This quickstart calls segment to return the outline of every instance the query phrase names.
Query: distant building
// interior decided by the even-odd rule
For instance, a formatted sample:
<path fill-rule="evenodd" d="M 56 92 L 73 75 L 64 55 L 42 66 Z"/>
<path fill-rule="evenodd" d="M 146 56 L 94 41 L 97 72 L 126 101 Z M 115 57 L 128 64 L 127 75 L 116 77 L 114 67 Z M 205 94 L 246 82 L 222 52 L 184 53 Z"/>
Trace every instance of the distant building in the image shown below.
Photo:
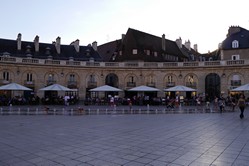
<path fill-rule="evenodd" d="M 212 54 L 201 54 L 198 52 L 198 48 L 197 44 L 194 44 L 194 48 L 191 48 L 191 43 L 188 39 L 183 45 L 181 37 L 175 41 L 173 41 L 166 39 L 164 33 L 161 38 L 144 32 L 129 28 L 126 34 L 122 34 L 122 38 L 117 40 L 106 43 L 98 46 L 98 50 L 105 62 L 127 62 L 131 61 L 154 62 L 175 62 L 198 61 L 205 61 L 214 60 L 216 55 Z"/>
<path fill-rule="evenodd" d="M 87 46 L 81 46 L 79 45 L 80 41 L 78 39 L 74 41 L 69 45 L 62 45 L 61 42 L 61 38 L 57 36 L 56 41 L 55 41 L 50 44 L 46 43 L 40 43 L 39 40 L 39 36 L 36 36 L 33 42 L 22 41 L 22 35 L 18 33 L 17 40 L 0 39 L 0 54 L 5 55 L 10 55 L 15 57 L 32 58 L 44 59 L 63 60 L 87 61 L 102 61 L 101 57 L 97 51 L 97 42 L 93 42 L 92 47 L 91 45 Z"/>
<path fill-rule="evenodd" d="M 175 96 L 177 92 L 166 93 L 163 89 L 178 85 L 184 85 L 196 89 L 196 92 L 186 92 L 186 97 L 191 98 L 196 95 L 208 95 L 211 99 L 222 94 L 225 96 L 232 95 L 236 95 L 236 92 L 229 91 L 243 84 L 249 83 L 249 78 L 247 74 L 249 71 L 249 34 L 247 30 L 238 26 L 230 26 L 227 36 L 217 49 L 204 54 L 200 54 L 195 43 L 191 49 L 190 39 L 183 44 L 181 38 L 172 41 L 165 38 L 165 34 L 159 37 L 133 29 L 129 28 L 125 35 L 120 39 L 97 46 L 97 41 L 87 46 L 79 46 L 79 40 L 74 41 L 69 45 L 62 45 L 59 37 L 52 44 L 42 43 L 38 42 L 40 37 L 36 36 L 33 42 L 22 41 L 22 35 L 18 34 L 17 40 L 0 39 L 0 86 L 12 82 L 17 82 L 34 90 L 31 92 L 24 92 L 24 96 L 28 98 L 33 95 L 41 97 L 62 95 L 60 93 L 39 91 L 39 89 L 55 83 L 74 89 L 73 93 L 77 95 L 82 99 L 108 96 L 102 92 L 98 93 L 89 91 L 90 89 L 104 85 L 110 85 L 122 89 L 122 92 L 114 93 L 110 94 L 122 97 L 130 97 L 142 95 L 141 93 L 131 92 L 128 90 L 136 86 L 145 85 L 162 90 L 158 92 L 147 92 L 143 94 L 152 97 L 164 97 L 167 95 Z M 0 95 L 11 95 L 11 93 L 4 91 L 0 91 Z M 19 95 L 20 92 L 16 92 L 12 95 Z"/>

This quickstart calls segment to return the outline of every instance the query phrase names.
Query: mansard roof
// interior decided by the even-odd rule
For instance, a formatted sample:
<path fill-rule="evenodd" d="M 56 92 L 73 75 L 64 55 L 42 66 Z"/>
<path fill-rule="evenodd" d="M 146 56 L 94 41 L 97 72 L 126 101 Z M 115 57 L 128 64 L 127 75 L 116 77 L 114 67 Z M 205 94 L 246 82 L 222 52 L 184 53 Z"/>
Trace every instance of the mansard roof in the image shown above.
<path fill-rule="evenodd" d="M 47 59 L 49 55 L 54 59 L 61 60 L 67 60 L 71 57 L 75 58 L 74 59 L 74 60 L 87 61 L 91 58 L 92 58 L 96 61 L 102 61 L 102 59 L 98 52 L 94 50 L 92 46 L 78 46 L 80 47 L 79 52 L 76 51 L 73 45 L 60 45 L 60 54 L 57 53 L 56 49 L 54 44 L 43 43 L 39 43 L 39 51 L 37 52 L 35 51 L 35 47 L 34 42 L 22 41 L 21 42 L 21 50 L 17 50 L 17 40 L 1 39 L 0 40 L 0 55 L 7 52 L 12 56 L 17 57 L 27 57 L 27 53 L 28 54 L 32 55 L 33 58 Z M 29 47 L 29 52 L 28 50 Z"/>
<path fill-rule="evenodd" d="M 226 38 L 222 43 L 221 49 L 225 50 L 234 49 L 233 47 L 232 49 L 232 42 L 236 40 L 239 42 L 239 46 L 238 49 L 242 49 L 249 48 L 249 31 L 243 28 L 239 27 L 240 26 L 234 27 L 233 26 L 229 28 L 229 30 L 228 34 Z M 235 29 L 237 30 L 233 30 L 235 31 L 231 33 L 231 32 L 234 28 Z"/>
<path fill-rule="evenodd" d="M 99 46 L 98 50 L 106 49 L 108 44 L 110 49 L 110 50 L 114 51 L 112 54 L 115 52 L 118 54 L 115 58 L 115 61 L 139 61 L 152 62 L 150 61 L 157 62 L 161 62 L 166 61 L 164 56 L 162 55 L 169 55 L 178 57 L 181 62 L 181 59 L 187 59 L 187 58 L 181 51 L 177 45 L 176 42 L 166 39 L 165 40 L 165 50 L 162 49 L 162 38 L 143 32 L 130 28 L 129 28 L 125 36 L 122 40 L 118 40 L 119 42 L 120 43 L 115 42 L 111 42 L 104 45 Z M 132 51 L 133 49 L 137 49 L 137 54 L 133 56 Z M 110 56 L 105 54 L 105 52 L 101 51 L 101 55 L 104 57 L 105 56 Z M 147 55 L 147 50 L 149 51 L 151 55 Z M 156 52 L 157 56 L 152 55 Z M 122 53 L 122 55 L 119 54 L 120 50 Z M 116 48 L 111 48 L 114 47 Z"/>

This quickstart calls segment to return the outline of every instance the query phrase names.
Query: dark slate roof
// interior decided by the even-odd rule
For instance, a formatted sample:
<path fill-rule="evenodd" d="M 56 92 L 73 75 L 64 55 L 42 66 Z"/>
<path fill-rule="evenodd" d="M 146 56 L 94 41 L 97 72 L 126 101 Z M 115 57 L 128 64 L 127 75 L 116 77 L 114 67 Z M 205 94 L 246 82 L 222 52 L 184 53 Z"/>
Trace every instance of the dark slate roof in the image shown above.
<path fill-rule="evenodd" d="M 166 46 L 165 52 L 162 48 L 162 38 L 143 32 L 130 28 L 129 28 L 124 38 L 124 39 L 111 42 L 105 44 L 98 47 L 98 50 L 101 50 L 101 57 L 105 57 L 111 61 L 135 61 L 156 62 L 161 62 L 168 61 L 162 56 L 165 55 L 170 55 L 177 56 L 180 60 L 187 58 L 181 51 L 177 45 L 176 42 L 166 39 L 165 40 L 165 48 Z M 157 52 L 157 57 L 156 57 L 152 55 L 147 55 L 145 51 L 146 50 L 150 50 L 151 54 L 153 52 Z M 134 55 L 132 53 L 133 48 L 138 50 L 138 54 Z M 114 60 L 109 56 L 113 56 L 115 52 L 118 54 L 115 58 L 115 60 Z M 122 51 L 122 55 L 118 55 L 120 51 Z M 108 51 L 109 55 L 107 53 Z"/>
<path fill-rule="evenodd" d="M 220 49 L 218 49 L 214 50 L 214 51 L 202 54 L 201 55 L 203 58 L 204 56 L 207 61 L 208 61 L 210 57 L 211 58 L 214 60 L 218 60 L 220 56 Z"/>
<path fill-rule="evenodd" d="M 120 47 L 121 42 L 121 38 L 120 40 L 117 40 L 103 44 L 98 46 L 98 51 L 101 56 L 102 57 L 104 62 L 108 62 L 112 61 L 112 58 L 115 52 L 118 52 L 118 47 Z"/>
<path fill-rule="evenodd" d="M 191 47 L 190 50 L 184 45 L 182 43 L 182 48 L 181 49 L 182 53 L 186 56 L 184 57 L 188 57 L 188 58 L 191 62 L 191 57 L 192 55 L 196 58 L 194 59 L 198 59 L 198 58 L 201 54 L 193 49 Z"/>
<path fill-rule="evenodd" d="M 6 52 L 10 53 L 10 56 L 19 57 L 27 57 L 27 54 L 31 54 L 33 58 L 47 59 L 48 55 L 52 56 L 53 59 L 62 60 L 68 60 L 70 56 L 74 58 L 74 60 L 85 61 L 89 61 L 90 58 L 92 58 L 96 61 L 102 61 L 102 57 L 100 56 L 98 52 L 93 49 L 92 46 L 80 46 L 80 51 L 78 52 L 77 53 L 73 45 L 60 45 L 61 52 L 59 55 L 57 52 L 54 44 L 43 43 L 39 43 L 39 52 L 35 52 L 35 49 L 34 42 L 30 42 L 24 41 L 21 42 L 21 50 L 17 50 L 17 40 L 0 39 L 0 55 L 1 55 Z M 30 46 L 30 52 L 27 52 L 27 46 Z M 48 47 L 49 48 L 49 55 L 48 53 Z"/>
<path fill-rule="evenodd" d="M 249 31 L 243 28 L 239 27 L 236 28 L 239 28 L 239 32 L 237 32 L 228 36 L 227 37 L 222 43 L 221 49 L 225 50 L 234 49 L 233 47 L 232 49 L 232 43 L 235 39 L 236 40 L 239 42 L 239 48 L 237 49 L 242 49 L 249 48 Z M 234 27 L 229 27 L 232 28 Z"/>

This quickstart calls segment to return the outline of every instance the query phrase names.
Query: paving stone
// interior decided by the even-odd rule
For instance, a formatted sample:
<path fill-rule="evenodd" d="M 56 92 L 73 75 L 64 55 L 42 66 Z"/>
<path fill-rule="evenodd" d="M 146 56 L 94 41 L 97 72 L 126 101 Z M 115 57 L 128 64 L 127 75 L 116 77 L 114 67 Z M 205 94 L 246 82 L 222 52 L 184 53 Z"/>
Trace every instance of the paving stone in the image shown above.
<path fill-rule="evenodd" d="M 164 165 L 214 165 L 246 165 L 249 161 L 249 127 L 248 111 L 245 111 L 245 119 L 241 120 L 238 116 L 239 112 L 235 112 L 219 114 L 202 113 L 186 114 L 166 114 L 140 115 L 136 114 L 130 115 L 98 115 L 73 116 L 59 115 L 54 116 L 32 115 L 21 115 L 0 116 L 0 165 L 84 165 L 109 166 L 132 165 L 137 166 L 144 165 L 151 166 L 155 165 L 159 166 Z"/>

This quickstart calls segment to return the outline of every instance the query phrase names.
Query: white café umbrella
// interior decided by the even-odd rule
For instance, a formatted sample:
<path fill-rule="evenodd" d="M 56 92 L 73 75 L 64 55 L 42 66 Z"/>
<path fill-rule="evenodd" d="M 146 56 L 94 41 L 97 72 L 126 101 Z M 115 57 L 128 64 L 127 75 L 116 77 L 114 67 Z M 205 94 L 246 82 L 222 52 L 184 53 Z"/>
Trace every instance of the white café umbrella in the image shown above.
<path fill-rule="evenodd" d="M 249 91 L 249 84 L 245 84 L 245 85 L 240 86 L 231 90 L 232 91 Z"/>
<path fill-rule="evenodd" d="M 1 86 L 0 85 L 0 90 L 4 90 L 19 91 L 32 91 L 32 89 L 26 87 L 16 83 L 9 83 L 9 84 Z"/>
<path fill-rule="evenodd" d="M 59 84 L 55 84 L 39 89 L 41 91 L 73 91 L 73 90 Z"/>
<path fill-rule="evenodd" d="M 128 90 L 129 91 L 146 92 L 150 92 L 161 91 L 159 89 L 147 86 L 142 85 L 142 86 L 135 87 Z"/>
<path fill-rule="evenodd" d="M 182 85 L 179 85 L 169 88 L 163 90 L 166 91 L 182 92 L 192 92 L 197 90 L 192 88 L 190 88 Z"/>
<path fill-rule="evenodd" d="M 100 86 L 89 90 L 89 91 L 96 92 L 116 92 L 121 91 L 123 90 L 107 85 L 103 85 L 105 86 Z"/>

